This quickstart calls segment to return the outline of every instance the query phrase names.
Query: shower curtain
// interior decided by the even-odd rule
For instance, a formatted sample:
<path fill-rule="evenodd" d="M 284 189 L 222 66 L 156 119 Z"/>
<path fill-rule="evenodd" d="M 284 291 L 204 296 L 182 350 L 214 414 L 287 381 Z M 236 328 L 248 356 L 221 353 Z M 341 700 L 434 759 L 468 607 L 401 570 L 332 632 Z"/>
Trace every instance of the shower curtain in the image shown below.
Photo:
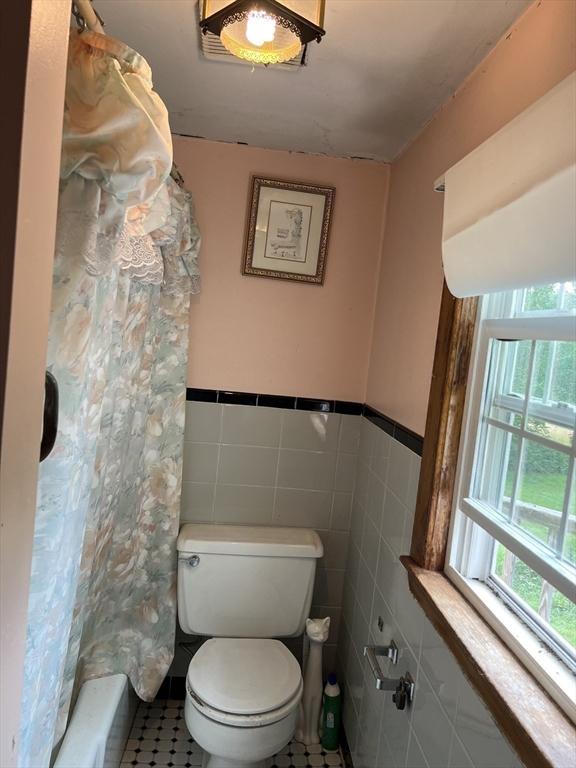
<path fill-rule="evenodd" d="M 75 691 L 86 679 L 124 672 L 141 698 L 152 700 L 170 665 L 173 653 L 176 609 L 176 545 L 180 498 L 190 294 L 198 290 L 197 256 L 200 239 L 192 214 L 190 196 L 171 175 L 172 151 L 166 108 L 153 91 L 149 67 L 142 57 L 109 36 L 86 32 L 71 35 L 65 109 L 61 180 L 47 365 L 58 381 L 60 396 L 59 434 L 52 453 L 40 466 L 30 592 L 20 753 L 20 768 L 45 768 L 65 726 Z"/>

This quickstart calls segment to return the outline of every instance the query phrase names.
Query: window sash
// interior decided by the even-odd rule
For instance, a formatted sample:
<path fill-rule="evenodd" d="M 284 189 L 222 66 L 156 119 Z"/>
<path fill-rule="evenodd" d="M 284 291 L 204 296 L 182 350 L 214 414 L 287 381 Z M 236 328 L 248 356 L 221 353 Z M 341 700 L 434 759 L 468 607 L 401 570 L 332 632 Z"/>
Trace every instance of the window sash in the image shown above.
<path fill-rule="evenodd" d="M 568 523 L 568 506 L 574 474 L 576 438 L 569 447 L 526 430 L 526 419 L 529 407 L 531 416 L 542 416 L 544 420 L 564 426 L 574 427 L 574 410 L 531 402 L 529 387 L 523 398 L 497 395 L 491 403 L 521 414 L 523 418 L 522 429 L 486 416 L 489 381 L 488 370 L 490 345 L 493 340 L 532 341 L 529 378 L 532 374 L 535 341 L 574 341 L 576 326 L 575 315 L 529 316 L 524 315 L 504 319 L 480 318 L 477 330 L 476 349 L 473 355 L 465 438 L 461 444 L 459 479 L 457 483 L 456 510 L 483 530 L 487 536 L 500 542 L 555 588 L 576 603 L 575 570 L 558 556 L 558 546 L 556 553 L 549 551 L 510 520 L 503 518 L 490 506 L 471 495 L 483 453 L 483 446 L 488 424 L 520 438 L 540 443 L 568 455 L 569 463 L 566 490 L 560 525 L 561 553 Z M 467 571 L 465 526 L 456 524 L 458 515 L 454 515 L 450 544 L 452 565 L 447 570 Z M 489 579 L 491 561 L 487 553 L 493 544 L 488 543 L 476 559 L 475 569 L 484 569 L 476 578 Z M 517 470 L 510 507 L 513 511 L 519 475 Z M 482 556 L 487 561 L 482 565 L 477 565 Z M 458 544 L 455 554 L 454 543 Z"/>
<path fill-rule="evenodd" d="M 549 422 L 562 427 L 573 428 L 575 419 L 575 412 L 572 408 L 560 407 L 556 405 L 549 405 L 533 400 L 530 403 L 530 416 L 540 420 Z M 492 403 L 497 407 L 514 413 L 523 414 L 524 399 L 516 396 L 499 394 L 495 396 Z M 505 429 L 509 429 L 510 425 L 494 420 L 494 425 Z M 558 443 L 541 438 L 548 445 L 555 448 L 559 445 Z M 527 432 L 527 435 L 531 437 L 539 437 L 536 433 Z M 563 449 L 567 447 L 560 444 Z"/>
<path fill-rule="evenodd" d="M 576 655 L 574 650 L 540 615 L 518 597 L 512 589 L 497 575 L 492 573 L 485 582 L 520 618 L 536 635 L 551 645 L 554 651 L 572 671 L 576 672 Z"/>
<path fill-rule="evenodd" d="M 558 558 L 551 553 L 547 553 L 534 539 L 517 527 L 506 521 L 496 518 L 488 505 L 484 504 L 476 499 L 465 498 L 460 501 L 460 511 L 523 561 L 546 581 L 572 601 L 576 603 L 576 587 L 574 581 L 574 570 L 568 567 Z"/>

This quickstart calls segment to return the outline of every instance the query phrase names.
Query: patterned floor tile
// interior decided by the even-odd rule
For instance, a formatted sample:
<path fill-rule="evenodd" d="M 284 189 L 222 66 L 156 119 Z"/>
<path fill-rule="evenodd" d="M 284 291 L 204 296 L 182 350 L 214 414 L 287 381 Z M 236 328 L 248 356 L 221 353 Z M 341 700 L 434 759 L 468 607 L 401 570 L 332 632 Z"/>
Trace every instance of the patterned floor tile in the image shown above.
<path fill-rule="evenodd" d="M 192 740 L 186 726 L 184 718 L 184 702 L 177 700 L 158 700 L 150 704 L 142 703 L 139 707 L 123 758 L 121 768 L 198 768 L 202 763 L 202 750 Z M 325 752 L 319 744 L 307 747 L 296 742 L 291 742 L 269 761 L 269 768 L 343 768 L 344 762 L 339 752 Z"/>

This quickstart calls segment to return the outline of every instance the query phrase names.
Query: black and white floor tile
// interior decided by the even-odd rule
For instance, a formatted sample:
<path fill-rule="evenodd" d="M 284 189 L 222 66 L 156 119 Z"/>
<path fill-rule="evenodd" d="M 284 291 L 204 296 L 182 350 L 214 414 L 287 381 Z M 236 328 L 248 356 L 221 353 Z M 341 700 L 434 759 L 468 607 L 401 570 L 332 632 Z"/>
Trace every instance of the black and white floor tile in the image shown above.
<path fill-rule="evenodd" d="M 168 700 L 156 700 L 151 704 L 140 704 L 122 760 L 121 768 L 148 768 L 156 766 L 160 768 L 196 768 L 202 765 L 203 751 L 191 738 L 184 719 L 184 702 L 180 700 Z M 291 742 L 277 755 L 269 760 L 269 768 L 342 768 L 345 764 L 339 752 L 325 752 L 320 745 L 306 747 L 296 742 Z"/>

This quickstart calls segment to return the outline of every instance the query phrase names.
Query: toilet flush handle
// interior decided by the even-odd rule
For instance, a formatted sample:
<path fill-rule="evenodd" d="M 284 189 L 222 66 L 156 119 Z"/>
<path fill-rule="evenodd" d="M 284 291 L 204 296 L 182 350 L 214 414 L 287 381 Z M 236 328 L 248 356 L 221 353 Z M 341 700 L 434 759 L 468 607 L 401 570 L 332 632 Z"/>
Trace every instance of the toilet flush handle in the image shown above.
<path fill-rule="evenodd" d="M 196 567 L 199 565 L 200 559 L 198 555 L 191 555 L 186 561 L 189 567 Z"/>

